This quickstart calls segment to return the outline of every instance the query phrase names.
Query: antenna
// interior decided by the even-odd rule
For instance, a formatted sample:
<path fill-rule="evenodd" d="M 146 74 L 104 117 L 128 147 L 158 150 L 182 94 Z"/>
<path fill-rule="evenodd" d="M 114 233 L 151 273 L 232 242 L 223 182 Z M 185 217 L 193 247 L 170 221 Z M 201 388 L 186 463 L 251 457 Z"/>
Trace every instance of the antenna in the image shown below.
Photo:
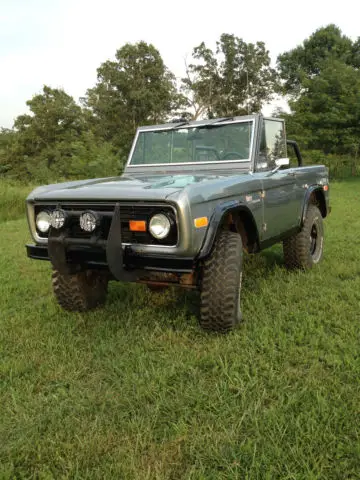
<path fill-rule="evenodd" d="M 212 88 L 212 80 L 210 77 L 209 93 L 209 97 L 210 103 L 209 101 L 210 106 L 209 111 L 209 118 L 213 118 L 214 117 L 213 110 L 213 105 Z"/>
<path fill-rule="evenodd" d="M 247 111 L 248 115 L 250 115 L 250 109 L 249 100 L 250 94 L 249 85 L 248 66 L 247 61 L 246 63 L 246 83 L 247 81 L 246 90 L 246 97 Z M 248 129 L 249 135 L 249 151 L 250 153 L 251 139 L 251 133 L 250 128 Z"/>
<path fill-rule="evenodd" d="M 246 100 L 247 108 L 247 112 L 249 116 L 250 114 L 250 110 L 249 99 L 250 95 L 249 88 L 249 80 L 247 64 L 246 62 L 246 78 L 247 84 L 246 88 L 247 96 Z"/>

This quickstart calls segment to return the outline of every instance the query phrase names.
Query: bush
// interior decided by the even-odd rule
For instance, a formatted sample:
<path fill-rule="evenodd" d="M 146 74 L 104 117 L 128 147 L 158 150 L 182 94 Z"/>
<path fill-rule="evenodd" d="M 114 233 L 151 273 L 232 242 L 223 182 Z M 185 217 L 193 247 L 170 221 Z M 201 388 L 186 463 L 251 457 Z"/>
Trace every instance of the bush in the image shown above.
<path fill-rule="evenodd" d="M 341 179 L 343 178 L 360 176 L 360 165 L 355 156 L 345 155 L 326 154 L 318 150 L 306 150 L 302 152 L 305 164 L 309 165 L 318 164 L 324 164 L 329 170 L 329 175 L 331 179 Z"/>
<path fill-rule="evenodd" d="M 16 183 L 3 180 L 0 180 L 0 223 L 8 220 L 12 220 L 26 215 L 25 200 L 27 196 L 36 186 L 30 185 L 23 185 L 19 183 Z"/>

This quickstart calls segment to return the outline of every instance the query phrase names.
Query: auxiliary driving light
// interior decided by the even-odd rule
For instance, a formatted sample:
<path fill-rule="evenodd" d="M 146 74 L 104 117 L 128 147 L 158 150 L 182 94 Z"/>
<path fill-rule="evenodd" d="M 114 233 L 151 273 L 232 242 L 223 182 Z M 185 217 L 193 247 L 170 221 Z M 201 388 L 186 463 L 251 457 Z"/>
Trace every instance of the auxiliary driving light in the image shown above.
<path fill-rule="evenodd" d="M 50 223 L 51 221 L 51 226 L 56 229 L 60 229 L 64 227 L 65 223 L 66 223 L 67 215 L 65 211 L 61 209 L 56 209 L 51 213 L 51 217 Z"/>
<path fill-rule="evenodd" d="M 51 223 L 51 216 L 49 212 L 45 210 L 44 211 L 40 211 L 36 217 L 36 226 L 38 230 L 42 233 L 47 233 L 49 230 Z"/>
<path fill-rule="evenodd" d="M 152 236 L 155 238 L 160 240 L 165 238 L 169 233 L 171 228 L 171 224 L 169 219 L 166 215 L 162 214 L 155 214 L 151 219 L 149 225 L 149 230 Z"/>
<path fill-rule="evenodd" d="M 88 211 L 81 214 L 80 219 L 80 225 L 81 229 L 87 232 L 93 232 L 100 224 L 100 218 L 96 213 L 91 211 Z"/>

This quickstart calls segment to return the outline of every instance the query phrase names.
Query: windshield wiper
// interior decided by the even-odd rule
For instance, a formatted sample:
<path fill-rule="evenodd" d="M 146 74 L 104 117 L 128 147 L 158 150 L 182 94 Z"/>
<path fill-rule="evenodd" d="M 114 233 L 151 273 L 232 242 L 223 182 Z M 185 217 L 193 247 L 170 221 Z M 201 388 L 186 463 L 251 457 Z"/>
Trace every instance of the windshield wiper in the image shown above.
<path fill-rule="evenodd" d="M 185 122 L 178 123 L 172 128 L 169 130 L 176 130 L 181 128 L 186 125 L 188 125 L 191 123 L 188 121 L 183 121 Z"/>
<path fill-rule="evenodd" d="M 206 123 L 198 126 L 199 128 L 202 127 L 206 127 L 215 126 L 219 123 L 225 122 L 227 121 L 231 121 L 235 118 L 233 117 L 222 117 L 224 118 L 208 120 Z"/>
<path fill-rule="evenodd" d="M 215 123 L 219 123 L 227 121 L 233 121 L 234 119 L 234 117 L 224 117 L 222 118 L 217 120 Z"/>
<path fill-rule="evenodd" d="M 169 130 L 175 130 L 180 129 L 186 125 L 191 125 L 192 128 L 196 128 L 207 127 L 214 125 L 215 126 L 219 123 L 221 123 L 227 121 L 231 121 L 235 118 L 233 117 L 222 117 L 224 118 L 210 119 L 205 121 L 205 123 L 201 123 L 200 125 L 194 124 L 192 124 L 192 121 L 186 121 L 179 123 L 178 123 L 172 128 Z"/>

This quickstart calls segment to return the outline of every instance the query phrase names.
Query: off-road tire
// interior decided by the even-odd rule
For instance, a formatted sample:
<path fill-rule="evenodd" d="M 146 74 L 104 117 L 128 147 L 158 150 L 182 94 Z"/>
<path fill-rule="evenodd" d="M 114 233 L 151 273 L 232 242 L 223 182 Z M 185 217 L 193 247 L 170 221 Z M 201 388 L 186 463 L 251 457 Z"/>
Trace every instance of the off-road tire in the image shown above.
<path fill-rule="evenodd" d="M 315 204 L 310 204 L 307 210 L 304 223 L 300 232 L 283 241 L 284 262 L 287 268 L 292 269 L 301 269 L 306 270 L 311 268 L 315 265 L 320 262 L 323 254 L 324 234 L 323 219 L 319 209 Z"/>
<path fill-rule="evenodd" d="M 241 321 L 240 299 L 242 276 L 242 267 L 243 253 L 241 236 L 236 233 L 224 230 L 219 235 L 217 239 L 213 250 L 210 256 L 205 260 L 203 270 L 201 289 L 201 293 L 200 324 L 203 329 L 218 332 L 225 333 L 233 329 Z"/>
<path fill-rule="evenodd" d="M 52 276 L 52 282 L 54 294 L 60 306 L 66 310 L 76 312 L 83 312 L 94 309 L 104 304 L 106 300 L 107 293 L 108 279 L 106 273 L 93 270 L 88 270 L 73 274 L 65 275 L 54 269 Z"/>

